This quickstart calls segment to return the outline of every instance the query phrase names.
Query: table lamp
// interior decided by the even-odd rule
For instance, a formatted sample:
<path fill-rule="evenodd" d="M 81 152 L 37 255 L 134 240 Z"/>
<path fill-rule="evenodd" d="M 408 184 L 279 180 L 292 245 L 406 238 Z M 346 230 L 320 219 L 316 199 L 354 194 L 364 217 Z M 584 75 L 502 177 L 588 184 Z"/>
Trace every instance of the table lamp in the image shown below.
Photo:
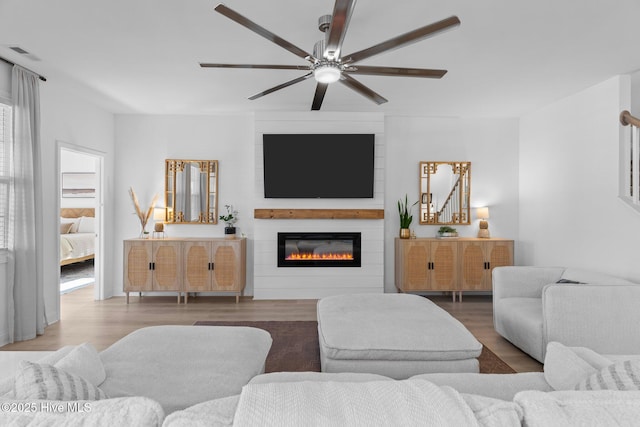
<path fill-rule="evenodd" d="M 480 219 L 479 226 L 478 238 L 489 238 L 490 236 L 488 227 L 489 227 L 487 219 L 489 218 L 489 207 L 480 207 L 476 209 L 476 216 Z"/>
<path fill-rule="evenodd" d="M 154 232 L 159 233 L 164 233 L 164 222 L 166 219 L 165 208 L 154 208 L 154 213 L 153 217 L 154 221 L 156 221 L 154 225 Z"/>

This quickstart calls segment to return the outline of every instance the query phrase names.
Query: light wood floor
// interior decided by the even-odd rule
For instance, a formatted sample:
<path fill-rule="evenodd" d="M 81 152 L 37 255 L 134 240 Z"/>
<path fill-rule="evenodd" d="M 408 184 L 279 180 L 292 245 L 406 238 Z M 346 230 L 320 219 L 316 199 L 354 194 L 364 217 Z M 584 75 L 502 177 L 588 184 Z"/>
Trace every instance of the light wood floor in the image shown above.
<path fill-rule="evenodd" d="M 0 350 L 54 350 L 65 345 L 91 342 L 98 350 L 102 350 L 129 333 L 139 328 L 153 325 L 176 324 L 190 325 L 199 320 L 316 320 L 316 300 L 297 300 L 255 301 L 250 297 L 242 297 L 240 304 L 235 304 L 235 297 L 205 297 L 189 298 L 189 303 L 177 305 L 175 297 L 155 296 L 145 296 L 141 299 L 131 295 L 130 304 L 126 305 L 124 297 L 116 297 L 102 301 L 93 301 L 93 287 L 87 287 L 61 296 L 61 320 L 45 329 L 45 334 L 35 339 L 3 346 Z M 519 350 L 497 334 L 493 329 L 491 296 L 469 296 L 465 295 L 463 302 L 453 303 L 448 296 L 429 297 L 460 321 L 473 333 L 475 337 L 518 372 L 541 371 L 542 365 Z"/>

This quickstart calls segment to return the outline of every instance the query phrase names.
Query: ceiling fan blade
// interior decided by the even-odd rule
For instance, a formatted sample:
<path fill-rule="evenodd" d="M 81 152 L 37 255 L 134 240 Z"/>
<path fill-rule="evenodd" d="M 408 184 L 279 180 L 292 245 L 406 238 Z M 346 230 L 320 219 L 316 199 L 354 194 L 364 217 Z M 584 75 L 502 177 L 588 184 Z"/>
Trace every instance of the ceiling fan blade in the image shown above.
<path fill-rule="evenodd" d="M 340 82 L 350 88 L 364 96 L 379 105 L 389 101 L 383 97 L 367 87 L 347 74 L 343 73 Z"/>
<path fill-rule="evenodd" d="M 347 31 L 352 12 L 355 6 L 356 0 L 336 0 L 335 4 L 324 53 L 324 57 L 330 59 L 334 59 L 339 57 L 342 44 Z"/>
<path fill-rule="evenodd" d="M 354 65 L 343 71 L 350 74 L 363 75 L 392 76 L 409 77 L 436 78 L 442 78 L 447 72 L 447 70 L 411 68 L 388 67 L 382 66 L 366 66 Z"/>
<path fill-rule="evenodd" d="M 250 97 L 247 99 L 254 100 L 271 93 L 290 86 L 297 83 L 301 82 L 307 79 L 313 75 L 313 73 L 309 73 L 305 75 L 289 81 L 279 85 L 266 90 Z"/>
<path fill-rule="evenodd" d="M 446 30 L 456 28 L 460 23 L 459 17 L 454 16 L 445 19 L 414 30 L 352 54 L 346 55 L 342 57 L 343 63 L 357 62 L 375 55 L 411 44 L 442 32 Z"/>
<path fill-rule="evenodd" d="M 206 63 L 200 63 L 199 65 L 203 68 L 225 68 L 248 69 L 266 69 L 289 70 L 299 70 L 308 71 L 310 66 L 300 65 L 277 65 L 255 64 L 228 64 Z"/>
<path fill-rule="evenodd" d="M 316 89 L 312 105 L 312 110 L 317 111 L 315 110 L 320 110 L 328 85 L 327 83 L 318 83 L 316 87 Z"/>
<path fill-rule="evenodd" d="M 243 26 L 300 57 L 311 62 L 315 62 L 313 56 L 307 52 L 287 41 L 278 36 L 247 18 L 243 16 L 221 3 L 214 7 L 216 11 L 221 14 Z"/>

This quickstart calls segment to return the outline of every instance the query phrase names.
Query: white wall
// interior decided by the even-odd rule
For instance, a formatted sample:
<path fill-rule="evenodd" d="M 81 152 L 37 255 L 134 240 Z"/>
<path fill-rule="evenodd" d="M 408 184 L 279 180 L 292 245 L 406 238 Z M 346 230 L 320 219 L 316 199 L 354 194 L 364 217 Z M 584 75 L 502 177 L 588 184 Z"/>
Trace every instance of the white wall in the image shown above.
<path fill-rule="evenodd" d="M 255 186 L 253 194 L 257 208 L 338 209 L 344 208 L 357 209 L 380 209 L 384 208 L 385 174 L 385 152 L 384 119 L 382 114 L 352 113 L 296 112 L 292 113 L 261 113 L 256 116 L 255 135 Z M 254 295 L 256 299 L 283 299 L 320 298 L 331 295 L 349 293 L 383 293 L 384 245 L 384 221 L 351 219 L 345 220 L 312 220 L 256 219 L 254 223 L 255 236 L 254 271 L 255 288 Z M 365 133 L 375 135 L 374 187 L 374 197 L 367 199 L 265 199 L 264 194 L 262 136 L 266 133 Z M 277 268 L 277 232 L 360 232 L 362 237 L 362 266 L 358 268 L 297 267 Z"/>
<path fill-rule="evenodd" d="M 471 161 L 471 207 L 490 206 L 489 225 L 491 236 L 516 240 L 516 248 L 519 244 L 518 237 L 518 119 L 480 119 L 434 118 L 411 116 L 388 116 L 385 121 L 386 151 L 385 228 L 385 292 L 396 292 L 394 281 L 394 240 L 399 231 L 399 217 L 397 209 L 397 201 L 408 193 L 410 204 L 419 198 L 419 161 Z M 414 218 L 411 227 L 417 237 L 434 237 L 439 227 L 418 224 L 417 206 L 413 208 Z M 455 226 L 461 237 L 476 237 L 478 230 L 478 221 L 472 208 L 471 226 Z"/>
<path fill-rule="evenodd" d="M 106 284 L 113 283 L 112 271 L 109 267 L 112 263 L 114 222 L 113 218 L 114 140 L 114 115 L 97 106 L 86 98 L 74 86 L 50 77 L 47 82 L 41 82 L 41 107 L 42 125 L 41 129 L 42 157 L 44 237 L 44 267 L 45 307 L 49 323 L 60 319 L 59 306 L 59 284 L 57 280 L 59 267 L 57 256 L 59 212 L 55 212 L 59 196 L 59 177 L 57 173 L 57 141 L 62 141 L 68 144 L 104 153 L 104 181 L 103 186 L 104 218 L 104 280 Z M 107 292 L 106 297 L 112 296 Z"/>
<path fill-rule="evenodd" d="M 630 84 L 628 76 L 618 76 L 547 106 L 521 118 L 520 148 L 520 241 L 518 246 L 523 263 L 530 265 L 557 265 L 591 269 L 640 281 L 640 264 L 638 260 L 640 245 L 640 215 L 618 199 L 619 153 L 619 142 L 624 133 L 618 119 L 621 110 L 629 109 Z"/>
<path fill-rule="evenodd" d="M 115 235 L 115 258 L 113 264 L 113 294 L 123 295 L 123 239 L 138 237 L 140 228 L 128 190 L 132 186 L 143 208 L 147 208 L 155 193 L 160 195 L 160 203 L 164 204 L 164 172 L 165 158 L 219 160 L 219 191 L 218 202 L 224 211 L 224 204 L 232 204 L 239 211 L 238 234 L 244 233 L 249 237 L 247 251 L 248 255 L 252 254 L 254 166 L 254 116 L 249 114 L 231 115 L 183 116 L 116 115 L 116 132 L 117 174 L 115 184 L 115 216 L 118 226 Z M 175 237 L 224 237 L 224 222 L 213 225 L 168 225 L 165 229 L 167 235 Z M 248 261 L 246 294 L 251 295 L 253 291 L 253 276 L 252 257 Z"/>

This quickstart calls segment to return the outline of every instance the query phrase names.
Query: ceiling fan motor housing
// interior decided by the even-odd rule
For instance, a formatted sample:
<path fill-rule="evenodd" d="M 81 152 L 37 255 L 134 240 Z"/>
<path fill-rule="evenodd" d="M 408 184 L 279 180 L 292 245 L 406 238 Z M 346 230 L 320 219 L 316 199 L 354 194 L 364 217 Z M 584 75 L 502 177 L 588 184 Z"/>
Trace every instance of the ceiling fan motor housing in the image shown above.
<path fill-rule="evenodd" d="M 326 44 L 326 40 L 320 40 L 315 43 L 313 50 L 313 56 L 319 60 L 320 60 L 324 59 L 324 52 Z"/>

